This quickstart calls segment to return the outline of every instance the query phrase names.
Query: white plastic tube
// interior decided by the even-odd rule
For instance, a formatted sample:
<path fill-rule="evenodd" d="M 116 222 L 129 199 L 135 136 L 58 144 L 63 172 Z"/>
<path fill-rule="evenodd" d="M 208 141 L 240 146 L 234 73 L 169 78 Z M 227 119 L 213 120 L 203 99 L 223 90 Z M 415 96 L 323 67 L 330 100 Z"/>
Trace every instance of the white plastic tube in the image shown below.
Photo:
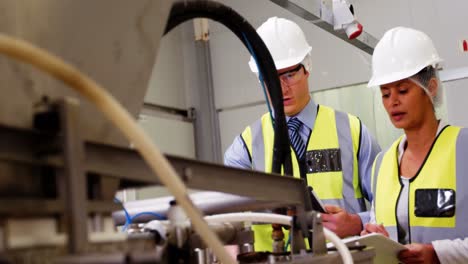
<path fill-rule="evenodd" d="M 0 34 L 0 52 L 14 58 L 30 64 L 52 75 L 58 79 L 69 85 L 95 104 L 105 115 L 109 119 L 120 129 L 130 142 L 132 142 L 162 183 L 167 187 L 191 220 L 195 230 L 223 263 L 236 263 L 234 259 L 229 255 L 216 235 L 212 232 L 207 223 L 203 220 L 201 212 L 195 207 L 189 197 L 185 186 L 167 160 L 155 146 L 151 140 L 137 124 L 131 115 L 104 89 L 94 81 L 83 74 L 75 68 L 57 57 L 25 41 L 13 38 L 4 34 Z"/>
<path fill-rule="evenodd" d="M 348 248 L 340 238 L 334 233 L 328 229 L 324 227 L 323 230 L 326 238 L 332 242 L 333 243 L 340 254 L 342 258 L 343 262 L 343 264 L 352 264 L 353 260 L 350 252 Z"/>
<path fill-rule="evenodd" d="M 283 215 L 267 213 L 262 213 L 246 212 L 244 213 L 233 213 L 221 214 L 209 216 L 205 216 L 205 220 L 210 223 L 233 222 L 242 222 L 249 221 L 263 223 L 273 223 L 291 226 L 292 217 Z M 353 260 L 350 252 L 348 248 L 341 240 L 336 234 L 326 228 L 323 228 L 325 237 L 333 243 L 340 254 L 342 258 L 344 264 L 352 264 Z"/>
<path fill-rule="evenodd" d="M 244 212 L 246 213 L 230 213 L 214 215 L 209 216 L 205 216 L 205 220 L 210 223 L 236 222 L 244 222 L 248 221 L 252 222 L 269 223 L 275 223 L 290 226 L 292 217 L 288 216 L 276 214 L 266 213 Z"/>

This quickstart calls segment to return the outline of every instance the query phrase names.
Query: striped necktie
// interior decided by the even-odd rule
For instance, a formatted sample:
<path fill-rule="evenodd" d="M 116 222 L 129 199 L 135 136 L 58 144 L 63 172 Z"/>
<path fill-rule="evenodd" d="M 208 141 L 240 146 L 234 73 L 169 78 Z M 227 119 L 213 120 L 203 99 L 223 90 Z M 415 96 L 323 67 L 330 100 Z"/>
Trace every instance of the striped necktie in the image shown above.
<path fill-rule="evenodd" d="M 294 117 L 289 120 L 287 124 L 289 132 L 290 140 L 291 143 L 293 148 L 296 152 L 296 154 L 299 160 L 304 160 L 305 156 L 306 147 L 301 137 L 300 138 L 299 130 L 303 124 L 299 119 Z"/>

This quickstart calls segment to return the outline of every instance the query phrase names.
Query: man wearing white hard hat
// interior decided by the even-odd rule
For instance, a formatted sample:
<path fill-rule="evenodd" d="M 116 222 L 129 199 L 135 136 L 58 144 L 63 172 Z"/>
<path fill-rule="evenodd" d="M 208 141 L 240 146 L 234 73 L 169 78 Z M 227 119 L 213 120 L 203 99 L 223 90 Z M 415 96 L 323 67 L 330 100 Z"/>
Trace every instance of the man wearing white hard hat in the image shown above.
<path fill-rule="evenodd" d="M 381 233 L 407 246 L 408 250 L 400 252 L 399 259 L 404 263 L 468 263 L 468 191 L 468 129 L 449 125 L 442 120 L 437 119 L 436 110 L 442 99 L 442 89 L 438 74 L 438 66 L 441 61 L 432 41 L 425 33 L 410 28 L 398 27 L 386 32 L 375 48 L 372 59 L 372 77 L 367 86 L 380 88 L 383 104 L 394 126 L 404 130 L 404 134 L 387 150 L 377 156 L 372 175 L 373 203 L 372 224 L 366 224 L 364 233 L 376 232 Z"/>
<path fill-rule="evenodd" d="M 281 84 L 286 117 L 291 143 L 294 176 L 304 178 L 324 203 L 328 214 L 322 214 L 323 225 L 343 237 L 359 234 L 363 224 L 369 221 L 369 213 L 364 199 L 371 200 L 370 183 L 370 174 L 372 163 L 380 148 L 357 117 L 315 103 L 311 98 L 308 83 L 311 67 L 311 46 L 307 43 L 304 33 L 297 24 L 287 19 L 271 17 L 256 30 L 272 54 Z M 274 133 L 270 114 L 266 113 L 254 123 L 245 129 L 243 133 L 234 139 L 233 143 L 224 155 L 225 165 L 271 172 Z M 271 250 L 271 225 L 261 232 L 259 227 L 255 227 L 255 250 Z M 249 64 L 251 71 L 258 74 L 255 62 L 252 57 Z"/>

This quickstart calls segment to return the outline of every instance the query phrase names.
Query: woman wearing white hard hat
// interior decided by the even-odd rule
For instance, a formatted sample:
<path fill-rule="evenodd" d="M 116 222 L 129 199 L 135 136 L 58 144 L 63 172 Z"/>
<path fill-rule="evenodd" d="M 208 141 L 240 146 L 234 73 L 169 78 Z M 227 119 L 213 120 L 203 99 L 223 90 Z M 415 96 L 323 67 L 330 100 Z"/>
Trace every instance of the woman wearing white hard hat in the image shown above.
<path fill-rule="evenodd" d="M 442 98 L 442 87 L 436 70 L 441 60 L 431 40 L 425 33 L 410 28 L 398 27 L 386 32 L 375 48 L 372 60 L 372 77 L 367 86 L 372 87 L 380 86 L 383 104 L 394 126 L 404 130 L 404 135 L 395 141 L 389 149 L 379 154 L 374 163 L 372 176 L 373 204 L 373 222 L 378 224 L 367 224 L 363 233 L 379 232 L 403 244 L 407 244 L 407 249 L 399 253 L 399 259 L 405 263 L 468 263 L 468 201 L 468 129 L 449 125 L 437 118 L 435 110 Z"/>

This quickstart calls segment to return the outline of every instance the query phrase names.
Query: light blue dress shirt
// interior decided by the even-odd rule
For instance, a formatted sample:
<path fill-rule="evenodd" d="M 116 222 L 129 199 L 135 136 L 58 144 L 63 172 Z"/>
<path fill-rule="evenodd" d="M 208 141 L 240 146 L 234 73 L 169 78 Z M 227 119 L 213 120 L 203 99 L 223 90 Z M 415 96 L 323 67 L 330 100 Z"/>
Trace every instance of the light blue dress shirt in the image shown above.
<path fill-rule="evenodd" d="M 381 150 L 380 146 L 370 134 L 365 125 L 361 123 L 361 138 L 358 156 L 358 165 L 359 175 L 361 182 L 361 188 L 363 195 L 369 202 L 372 201 L 371 184 L 371 173 L 373 162 L 376 156 Z M 224 155 L 224 164 L 228 166 L 247 169 L 251 169 L 251 163 L 247 148 L 239 135 L 235 138 L 233 143 L 226 151 Z M 304 109 L 294 117 L 298 118 L 303 124 L 299 131 L 300 135 L 304 142 L 308 142 L 308 138 L 312 130 L 313 130 L 317 114 L 317 104 L 311 99 Z M 362 213 L 358 213 L 363 224 L 369 222 L 369 212 Z M 286 119 L 286 123 L 291 117 L 287 116 Z"/>

